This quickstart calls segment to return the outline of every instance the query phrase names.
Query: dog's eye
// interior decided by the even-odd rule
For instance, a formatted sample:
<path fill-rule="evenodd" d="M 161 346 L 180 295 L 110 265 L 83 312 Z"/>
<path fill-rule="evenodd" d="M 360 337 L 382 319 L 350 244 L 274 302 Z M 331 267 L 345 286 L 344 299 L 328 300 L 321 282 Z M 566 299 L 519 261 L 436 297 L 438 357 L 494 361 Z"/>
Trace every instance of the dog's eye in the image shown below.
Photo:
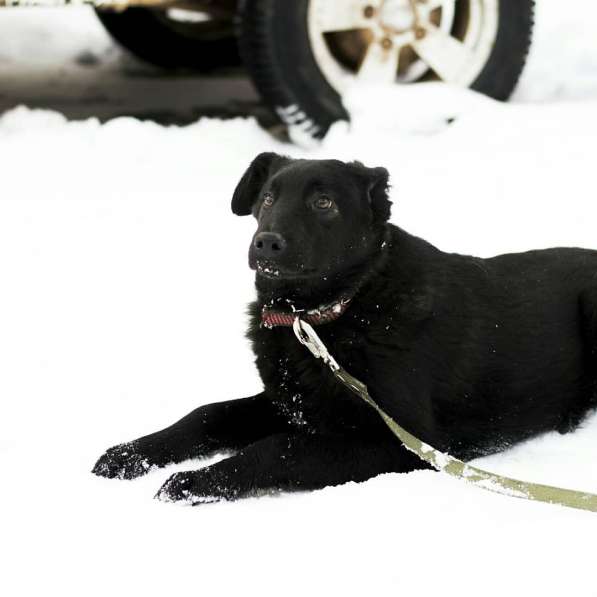
<path fill-rule="evenodd" d="M 327 195 L 320 195 L 313 203 L 314 207 L 319 210 L 328 210 L 333 207 L 334 203 Z"/>
<path fill-rule="evenodd" d="M 267 208 L 268 208 L 272 206 L 274 202 L 274 198 L 272 194 L 268 192 L 264 194 L 263 201 L 263 206 Z"/>

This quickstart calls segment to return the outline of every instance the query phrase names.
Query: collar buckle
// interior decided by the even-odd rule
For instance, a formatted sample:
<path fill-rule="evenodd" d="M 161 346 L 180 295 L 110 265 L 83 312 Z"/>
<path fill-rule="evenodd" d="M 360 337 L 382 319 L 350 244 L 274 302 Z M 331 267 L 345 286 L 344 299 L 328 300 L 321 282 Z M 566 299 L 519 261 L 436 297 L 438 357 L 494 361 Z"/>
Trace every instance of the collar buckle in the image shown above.
<path fill-rule="evenodd" d="M 322 359 L 327 366 L 334 372 L 338 371 L 340 368 L 335 359 L 330 355 L 328 350 L 311 325 L 298 316 L 294 318 L 293 326 L 293 330 L 299 342 L 307 347 L 315 358 Z"/>

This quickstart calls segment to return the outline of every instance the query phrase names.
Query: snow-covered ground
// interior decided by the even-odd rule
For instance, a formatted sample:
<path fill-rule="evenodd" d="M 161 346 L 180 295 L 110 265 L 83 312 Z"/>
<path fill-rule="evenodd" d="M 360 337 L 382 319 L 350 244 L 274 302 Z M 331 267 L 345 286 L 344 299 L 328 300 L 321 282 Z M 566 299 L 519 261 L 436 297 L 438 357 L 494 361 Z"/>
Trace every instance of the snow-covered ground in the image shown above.
<path fill-rule="evenodd" d="M 597 515 L 497 496 L 431 472 L 381 476 L 368 482 L 314 492 L 187 508 L 161 504 L 151 497 L 173 470 L 199 466 L 191 463 L 156 472 L 132 483 L 99 479 L 88 473 L 96 458 L 110 445 L 156 430 L 203 403 L 251 395 L 261 388 L 244 335 L 245 305 L 254 295 L 245 254 L 254 223 L 229 213 L 230 194 L 248 162 L 258 151 L 273 150 L 298 156 L 335 157 L 389 167 L 393 176 L 394 222 L 445 249 L 483 255 L 557 245 L 596 247 L 597 210 L 594 174 L 597 131 L 597 8 L 592 0 L 539 0 L 537 43 L 515 103 L 503 105 L 472 94 L 435 85 L 401 89 L 386 95 L 374 89 L 352 97 L 353 127 L 336 126 L 321 147 L 308 151 L 276 143 L 251 120 L 203 120 L 181 129 L 123 118 L 101 125 L 97 121 L 69 122 L 59 114 L 20 108 L 0 116 L 0 476 L 0 592 L 6 596 L 35 595 L 301 595 L 516 596 L 525 595 L 594 597 L 597 593 L 594 568 Z M 591 416 L 574 435 L 549 434 L 476 464 L 513 476 L 597 492 L 597 416 Z M 21 37 L 19 19 L 6 28 L 0 11 L 0 61 L 11 64 L 26 51 L 51 54 L 66 64 L 81 51 L 112 52 L 86 11 L 75 10 L 44 36 Z M 216 304 L 205 295 L 204 280 L 220 284 Z M 446 117 L 456 117 L 453 126 L 443 126 Z"/>

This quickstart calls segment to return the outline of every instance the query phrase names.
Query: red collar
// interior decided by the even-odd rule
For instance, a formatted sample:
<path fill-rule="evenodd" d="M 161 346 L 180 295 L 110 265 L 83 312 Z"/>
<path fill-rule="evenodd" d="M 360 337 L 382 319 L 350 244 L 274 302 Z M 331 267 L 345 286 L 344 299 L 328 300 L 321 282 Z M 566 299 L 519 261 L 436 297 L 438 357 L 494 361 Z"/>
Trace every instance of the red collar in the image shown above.
<path fill-rule="evenodd" d="M 332 303 L 309 310 L 302 310 L 284 311 L 276 309 L 268 305 L 263 306 L 261 314 L 261 320 L 262 326 L 270 329 L 276 327 L 292 327 L 295 319 L 299 317 L 311 325 L 315 326 L 331 322 L 339 318 L 346 310 L 351 302 L 351 298 L 342 298 Z"/>

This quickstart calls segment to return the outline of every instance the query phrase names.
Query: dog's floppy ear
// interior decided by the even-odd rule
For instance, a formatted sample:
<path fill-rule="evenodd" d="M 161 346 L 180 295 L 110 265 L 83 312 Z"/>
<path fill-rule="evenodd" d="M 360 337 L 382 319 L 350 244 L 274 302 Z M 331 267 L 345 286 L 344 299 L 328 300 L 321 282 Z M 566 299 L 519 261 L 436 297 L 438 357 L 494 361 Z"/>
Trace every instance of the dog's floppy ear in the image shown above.
<path fill-rule="evenodd" d="M 253 204 L 257 198 L 257 194 L 268 178 L 283 165 L 289 162 L 290 158 L 285 157 L 272 152 L 265 152 L 258 155 L 252 162 L 240 180 L 234 192 L 231 204 L 232 212 L 237 215 L 242 216 L 251 214 Z"/>
<path fill-rule="evenodd" d="M 388 196 L 389 186 L 389 173 L 387 169 L 383 167 L 368 168 L 359 162 L 352 162 L 350 165 L 356 170 L 365 183 L 367 193 L 375 221 L 386 221 L 390 218 L 392 201 L 391 203 Z"/>

